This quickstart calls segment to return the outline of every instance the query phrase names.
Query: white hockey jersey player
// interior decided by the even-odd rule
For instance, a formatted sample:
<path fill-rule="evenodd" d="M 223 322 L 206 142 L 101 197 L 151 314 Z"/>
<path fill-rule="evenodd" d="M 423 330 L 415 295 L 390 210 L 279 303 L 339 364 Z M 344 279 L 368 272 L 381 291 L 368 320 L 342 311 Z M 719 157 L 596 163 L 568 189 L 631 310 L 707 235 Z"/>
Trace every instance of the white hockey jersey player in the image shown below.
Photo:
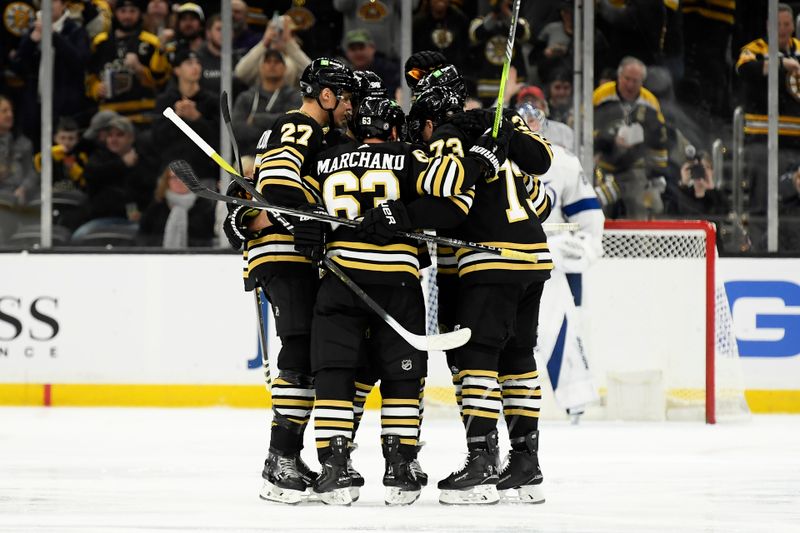
<path fill-rule="evenodd" d="M 554 206 L 547 222 L 570 222 L 580 224 L 580 230 L 573 233 L 565 232 L 548 236 L 548 242 L 555 267 L 550 280 L 545 284 L 541 307 L 549 311 L 540 315 L 536 356 L 541 363 L 545 363 L 557 403 L 569 413 L 576 416 L 582 413 L 586 405 L 599 399 L 597 388 L 592 380 L 582 340 L 579 307 L 581 302 L 580 285 L 581 274 L 602 254 L 602 235 L 604 216 L 592 184 L 584 173 L 578 157 L 562 146 L 553 143 L 553 161 L 549 171 L 540 177 Z"/>

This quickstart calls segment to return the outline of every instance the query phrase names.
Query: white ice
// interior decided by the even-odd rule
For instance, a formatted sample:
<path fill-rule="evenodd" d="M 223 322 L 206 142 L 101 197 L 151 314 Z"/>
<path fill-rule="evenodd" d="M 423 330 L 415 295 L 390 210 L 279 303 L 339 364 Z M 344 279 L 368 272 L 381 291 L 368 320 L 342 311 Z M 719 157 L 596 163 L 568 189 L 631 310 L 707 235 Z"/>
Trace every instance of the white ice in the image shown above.
<path fill-rule="evenodd" d="M 462 463 L 462 430 L 455 416 L 432 417 L 424 422 L 425 447 L 420 458 L 432 481 L 415 506 L 391 509 L 383 506 L 377 412 L 369 411 L 359 435 L 354 464 L 368 480 L 360 501 L 346 509 L 307 504 L 291 507 L 259 501 L 260 471 L 266 449 L 267 413 L 257 410 L 0 408 L 0 532 L 142 532 L 326 531 L 571 532 L 697 531 L 708 532 L 800 532 L 800 417 L 756 416 L 749 423 L 709 426 L 699 423 L 630 423 L 588 422 L 578 426 L 542 421 L 540 456 L 545 476 L 547 502 L 541 505 L 503 505 L 465 508 L 440 506 L 434 482 Z M 312 445 L 304 451 L 311 460 Z"/>

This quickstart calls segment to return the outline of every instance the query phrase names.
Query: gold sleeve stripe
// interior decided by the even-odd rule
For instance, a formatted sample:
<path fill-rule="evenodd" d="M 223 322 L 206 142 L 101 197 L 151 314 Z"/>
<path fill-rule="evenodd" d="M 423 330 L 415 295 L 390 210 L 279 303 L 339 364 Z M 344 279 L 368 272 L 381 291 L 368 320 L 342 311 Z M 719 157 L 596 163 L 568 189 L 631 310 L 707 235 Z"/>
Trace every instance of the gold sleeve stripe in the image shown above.
<path fill-rule="evenodd" d="M 316 200 L 310 192 L 299 183 L 290 180 L 282 179 L 268 179 L 270 178 L 262 180 L 259 184 L 262 194 L 265 187 L 269 185 L 276 186 L 287 186 L 301 190 L 309 203 L 316 203 Z"/>
<path fill-rule="evenodd" d="M 293 238 L 291 235 L 277 234 L 271 234 L 248 241 L 248 248 L 251 248 L 260 244 L 271 242 L 293 242 Z"/>
<path fill-rule="evenodd" d="M 406 252 L 414 254 L 418 251 L 417 247 L 404 244 L 391 244 L 382 246 L 365 243 L 346 241 L 333 241 L 327 244 L 330 248 L 339 247 L 349 249 L 389 252 Z"/>
<path fill-rule="evenodd" d="M 462 211 L 466 214 L 470 213 L 469 212 L 469 206 L 458 196 L 451 196 L 447 198 L 452 202 Z"/>
<path fill-rule="evenodd" d="M 549 206 L 550 202 L 549 198 L 546 194 L 545 196 L 545 200 L 542 204 L 537 210 L 536 208 L 536 213 L 537 217 L 541 216 L 543 212 L 545 212 Z"/>
<path fill-rule="evenodd" d="M 297 174 L 300 175 L 300 167 L 293 161 L 289 159 L 274 159 L 269 161 L 262 161 L 259 165 L 259 171 L 265 168 L 288 167 Z"/>

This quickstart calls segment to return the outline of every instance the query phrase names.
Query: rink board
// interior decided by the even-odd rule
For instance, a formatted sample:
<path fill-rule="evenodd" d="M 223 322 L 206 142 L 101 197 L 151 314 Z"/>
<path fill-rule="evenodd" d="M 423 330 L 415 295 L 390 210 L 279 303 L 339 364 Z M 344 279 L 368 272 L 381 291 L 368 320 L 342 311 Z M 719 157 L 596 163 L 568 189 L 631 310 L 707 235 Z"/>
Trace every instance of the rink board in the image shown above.
<path fill-rule="evenodd" d="M 267 406 L 269 401 L 263 382 L 253 298 L 242 290 L 241 259 L 235 255 L 127 255 L 27 254 L 0 254 L 3 275 L 0 287 L 0 405 L 111 406 Z M 800 259 L 724 259 L 719 262 L 720 275 L 735 293 L 734 321 L 740 346 L 745 348 L 741 361 L 748 401 L 753 412 L 800 412 Z M 662 262 L 638 269 L 641 276 L 603 259 L 586 278 L 586 333 L 590 348 L 614 343 L 619 349 L 610 356 L 603 355 L 592 361 L 599 370 L 611 364 L 636 369 L 637 353 L 654 347 L 638 337 L 621 335 L 615 327 L 611 309 L 637 305 L 636 294 L 647 290 L 664 305 L 641 316 L 643 321 L 676 339 L 672 347 L 660 342 L 654 349 L 685 349 L 690 338 L 702 334 L 699 308 L 679 298 L 671 298 L 676 286 L 658 286 L 659 270 L 681 268 Z M 441 354 L 431 354 L 430 396 L 452 398 L 447 369 Z M 694 329 L 671 332 L 668 313 L 697 315 Z M 280 346 L 269 316 L 268 352 L 273 363 Z M 682 291 L 696 281 L 689 272 L 679 277 Z"/>

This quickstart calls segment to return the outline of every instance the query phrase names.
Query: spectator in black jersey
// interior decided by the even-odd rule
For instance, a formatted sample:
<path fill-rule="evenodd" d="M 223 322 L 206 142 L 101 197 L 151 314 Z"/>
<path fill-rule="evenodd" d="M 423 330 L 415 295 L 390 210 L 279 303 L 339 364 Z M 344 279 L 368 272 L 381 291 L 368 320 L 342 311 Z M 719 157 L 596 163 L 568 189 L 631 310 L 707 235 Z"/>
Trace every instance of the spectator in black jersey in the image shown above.
<path fill-rule="evenodd" d="M 159 178 L 153 200 L 143 213 L 140 221 L 137 241 L 140 245 L 162 247 L 170 249 L 184 249 L 188 247 L 211 246 L 214 233 L 214 203 L 204 198 L 199 198 L 187 188 L 185 184 L 167 167 Z"/>
<path fill-rule="evenodd" d="M 177 51 L 173 73 L 178 81 L 158 97 L 156 104 L 157 117 L 153 125 L 153 141 L 159 153 L 159 167 L 165 167 L 171 160 L 184 159 L 190 163 L 200 178 L 213 180 L 218 172 L 215 164 L 168 119 L 162 115 L 163 110 L 170 106 L 182 118 L 203 138 L 213 146 L 217 146 L 219 142 L 219 104 L 217 98 L 211 93 L 202 89 L 200 82 L 202 68 L 196 52 L 186 49 Z"/>
<path fill-rule="evenodd" d="M 696 217 L 706 215 L 726 215 L 730 210 L 730 205 L 724 193 L 716 188 L 714 183 L 712 164 L 708 153 L 702 152 L 684 162 L 680 169 L 680 181 L 678 187 L 674 190 L 670 188 L 670 200 L 667 207 L 668 212 L 675 215 Z"/>
<path fill-rule="evenodd" d="M 271 129 L 273 122 L 287 111 L 298 108 L 302 103 L 302 99 L 296 88 L 286 86 L 284 77 L 286 69 L 285 61 L 282 54 L 276 50 L 268 50 L 263 57 L 260 70 L 260 83 L 237 96 L 232 112 L 232 123 L 238 139 L 245 152 L 254 152 L 257 142 L 265 130 Z"/>
<path fill-rule="evenodd" d="M 400 83 L 399 74 L 400 67 L 398 63 L 377 51 L 373 38 L 368 30 L 361 29 L 350 31 L 345 35 L 342 46 L 346 58 L 354 70 L 367 70 L 375 72 L 383 81 L 388 91 L 390 96 L 394 97 Z"/>
<path fill-rule="evenodd" d="M 89 212 L 90 220 L 75 231 L 73 238 L 78 239 L 100 227 L 113 225 L 132 226 L 138 221 L 138 211 L 133 190 L 141 188 L 141 181 L 153 171 L 141 158 L 134 145 L 135 137 L 133 124 L 127 118 L 119 116 L 110 121 L 105 138 L 105 146 L 94 151 L 89 158 L 84 172 L 89 200 Z"/>
<path fill-rule="evenodd" d="M 430 50 L 439 51 L 447 57 L 448 61 L 461 70 L 465 69 L 469 42 L 468 30 L 469 20 L 465 14 L 449 0 L 431 0 L 413 18 L 413 51 Z"/>

